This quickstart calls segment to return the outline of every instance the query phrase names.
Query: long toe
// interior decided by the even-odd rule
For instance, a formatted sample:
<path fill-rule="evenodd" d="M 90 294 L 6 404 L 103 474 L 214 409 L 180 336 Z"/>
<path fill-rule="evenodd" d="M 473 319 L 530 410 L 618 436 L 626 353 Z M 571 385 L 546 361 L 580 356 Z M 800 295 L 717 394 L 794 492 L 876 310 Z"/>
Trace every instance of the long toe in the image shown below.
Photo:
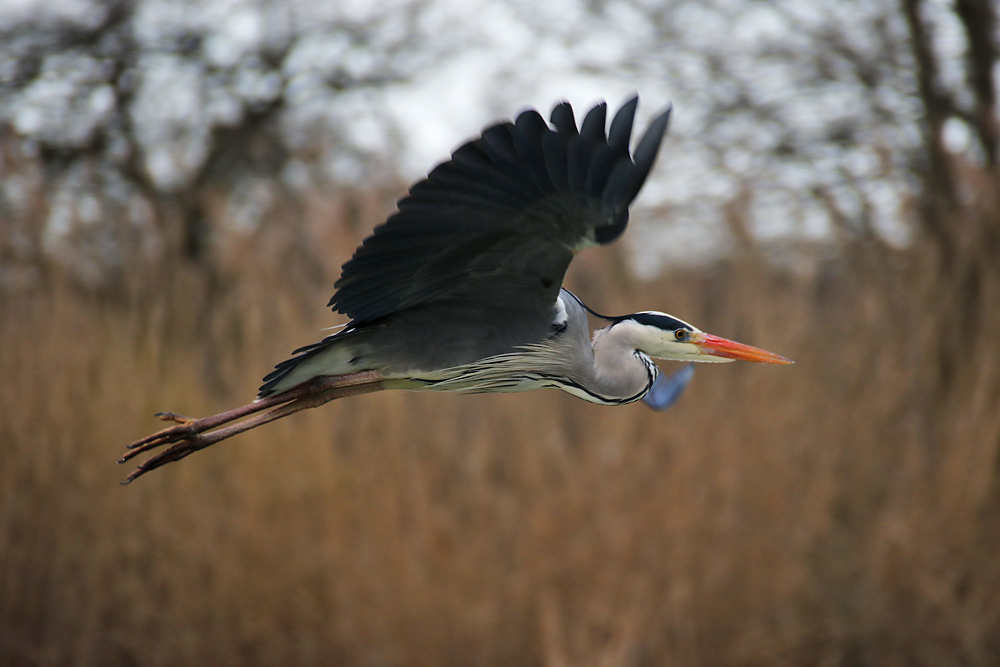
<path fill-rule="evenodd" d="M 131 472 L 122 483 L 124 486 L 140 476 L 163 465 L 180 460 L 208 445 L 196 436 L 193 438 L 176 443 L 170 447 L 138 465 L 136 469 Z"/>
<path fill-rule="evenodd" d="M 135 452 L 145 451 L 149 449 L 176 442 L 199 432 L 195 427 L 193 422 L 178 425 L 164 429 L 127 445 L 127 449 L 132 450 Z"/>

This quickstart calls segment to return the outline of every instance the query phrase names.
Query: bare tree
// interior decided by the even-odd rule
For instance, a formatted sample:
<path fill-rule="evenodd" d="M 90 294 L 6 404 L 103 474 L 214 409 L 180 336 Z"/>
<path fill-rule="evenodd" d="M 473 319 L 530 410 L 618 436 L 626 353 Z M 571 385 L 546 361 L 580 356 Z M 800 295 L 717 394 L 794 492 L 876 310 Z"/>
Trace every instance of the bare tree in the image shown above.
<path fill-rule="evenodd" d="M 0 15 L 0 144 L 5 182 L 0 198 L 4 229 L 0 236 L 7 267 L 2 278 L 7 282 L 55 257 L 80 277 L 94 283 L 113 280 L 116 268 L 177 254 L 199 266 L 212 266 L 213 243 L 229 231 L 218 227 L 229 220 L 244 231 L 263 225 L 278 202 L 294 202 L 294 195 L 332 178 L 355 183 L 387 166 L 359 137 L 358 109 L 365 106 L 367 92 L 406 81 L 446 51 L 428 32 L 442 27 L 425 21 L 422 3 L 403 0 L 365 11 L 280 2 L 102 2 L 83 0 L 65 7 L 38 5 L 26 14 Z M 364 108 L 364 121 L 389 138 L 393 130 L 377 108 Z M 302 233 L 286 235 L 299 240 L 305 261 L 311 253 Z M 281 225 L 301 224 L 286 217 Z"/>

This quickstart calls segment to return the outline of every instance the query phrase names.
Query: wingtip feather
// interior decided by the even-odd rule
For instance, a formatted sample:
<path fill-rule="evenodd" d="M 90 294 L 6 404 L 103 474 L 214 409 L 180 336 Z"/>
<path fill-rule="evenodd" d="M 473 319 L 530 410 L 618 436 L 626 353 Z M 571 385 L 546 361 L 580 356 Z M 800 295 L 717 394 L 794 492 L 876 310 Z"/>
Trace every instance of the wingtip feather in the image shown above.
<path fill-rule="evenodd" d="M 555 106 L 550 116 L 550 120 L 552 124 L 560 134 L 564 134 L 568 138 L 575 137 L 578 133 L 573 109 L 569 102 L 563 101 Z"/>
<path fill-rule="evenodd" d="M 626 101 L 616 114 L 611 123 L 608 135 L 608 143 L 615 153 L 623 152 L 627 153 L 631 136 L 634 119 L 638 104 L 638 96 L 636 95 Z"/>

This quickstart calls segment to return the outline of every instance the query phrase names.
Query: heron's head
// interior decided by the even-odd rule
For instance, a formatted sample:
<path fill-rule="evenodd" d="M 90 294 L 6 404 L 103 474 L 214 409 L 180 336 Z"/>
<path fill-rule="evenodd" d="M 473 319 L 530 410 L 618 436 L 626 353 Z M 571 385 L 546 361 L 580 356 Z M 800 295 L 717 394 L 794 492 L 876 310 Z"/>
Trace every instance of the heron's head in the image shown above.
<path fill-rule="evenodd" d="M 706 333 L 679 319 L 661 312 L 646 311 L 629 315 L 615 319 L 609 330 L 624 328 L 620 333 L 626 335 L 635 348 L 653 358 L 693 362 L 726 362 L 737 360 L 777 364 L 791 364 L 791 360 L 771 352 Z"/>

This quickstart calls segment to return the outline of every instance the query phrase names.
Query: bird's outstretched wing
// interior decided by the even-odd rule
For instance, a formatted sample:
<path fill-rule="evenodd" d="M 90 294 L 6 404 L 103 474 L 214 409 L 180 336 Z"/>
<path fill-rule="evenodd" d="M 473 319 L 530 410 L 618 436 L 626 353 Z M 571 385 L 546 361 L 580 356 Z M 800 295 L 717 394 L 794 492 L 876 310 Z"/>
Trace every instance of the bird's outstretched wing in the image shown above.
<path fill-rule="evenodd" d="M 632 155 L 628 149 L 638 98 L 633 96 L 617 113 L 605 133 L 607 106 L 602 102 L 589 111 L 578 129 L 570 104 L 558 104 L 551 114 L 551 128 L 535 110 L 523 111 L 514 122 L 496 124 L 454 152 L 451 159 L 437 167 L 399 202 L 398 211 L 376 229 L 344 266 L 329 306 L 349 316 L 355 323 L 371 322 L 392 313 L 445 300 L 467 300 L 552 307 L 574 253 L 585 246 L 613 242 L 625 229 L 629 206 L 646 179 L 668 126 L 669 108 L 653 120 Z"/>

